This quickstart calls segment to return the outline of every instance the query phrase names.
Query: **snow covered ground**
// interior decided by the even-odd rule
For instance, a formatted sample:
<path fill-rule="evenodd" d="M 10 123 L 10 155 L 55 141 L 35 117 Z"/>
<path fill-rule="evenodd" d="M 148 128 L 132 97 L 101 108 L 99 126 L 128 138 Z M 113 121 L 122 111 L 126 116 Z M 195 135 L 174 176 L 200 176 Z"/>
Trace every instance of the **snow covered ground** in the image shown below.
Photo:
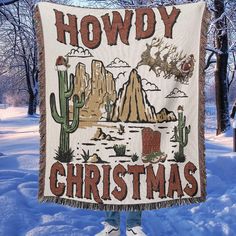
<path fill-rule="evenodd" d="M 16 236 L 20 235 L 33 236 L 93 236 L 103 227 L 100 223 L 104 220 L 104 212 L 100 211 L 82 210 L 54 204 L 39 204 L 37 200 L 38 178 L 39 144 L 38 124 L 39 120 L 38 116 L 30 117 L 26 117 L 27 108 L 15 108 L 9 107 L 5 109 L 0 109 L 0 215 L 0 235 Z M 234 168 L 236 167 L 236 153 L 232 153 L 232 131 L 218 137 L 215 136 L 215 115 L 214 108 L 208 107 L 207 111 L 206 128 L 206 142 L 207 190 L 208 194 L 206 203 L 143 212 L 143 226 L 146 233 L 150 236 L 164 236 L 168 235 L 175 236 L 205 236 L 236 235 L 236 172 Z M 121 214 L 122 235 L 125 235 L 125 213 Z"/>

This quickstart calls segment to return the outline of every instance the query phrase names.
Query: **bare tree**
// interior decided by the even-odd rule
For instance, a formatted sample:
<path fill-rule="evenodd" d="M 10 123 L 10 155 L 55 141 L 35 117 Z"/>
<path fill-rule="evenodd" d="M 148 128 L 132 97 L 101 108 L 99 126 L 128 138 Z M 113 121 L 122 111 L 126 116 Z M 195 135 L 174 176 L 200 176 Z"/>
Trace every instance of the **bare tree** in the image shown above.
<path fill-rule="evenodd" d="M 28 101 L 28 114 L 31 115 L 35 114 L 38 101 L 39 90 L 38 89 L 38 75 L 39 73 L 37 55 L 37 46 L 34 21 L 34 7 L 38 0 L 21 0 L 13 4 L 6 6 L 2 6 L 0 9 L 0 22 L 1 26 L 0 31 L 1 36 L 0 49 L 0 67 L 3 74 L 4 70 L 9 76 L 16 78 L 15 89 L 18 90 L 27 90 L 29 96 Z M 55 2 L 61 2 L 66 3 L 70 1 L 52 1 Z"/>
<path fill-rule="evenodd" d="M 2 7 L 0 10 L 0 13 L 4 21 L 4 23 L 1 28 L 1 34 L 3 37 L 4 41 L 1 46 L 2 62 L 2 68 L 7 68 L 8 73 L 11 73 L 18 77 L 19 81 L 25 79 L 27 86 L 27 91 L 29 95 L 29 101 L 28 114 L 31 115 L 36 112 L 36 107 L 38 96 L 38 78 L 37 55 L 37 50 L 35 38 L 35 33 L 33 15 L 34 1 L 27 1 L 23 0 L 11 5 Z"/>
<path fill-rule="evenodd" d="M 215 71 L 214 75 L 215 81 L 215 94 L 217 114 L 217 126 L 216 133 L 217 135 L 224 132 L 228 129 L 230 125 L 229 120 L 229 91 L 234 87 L 232 86 L 235 76 L 235 71 L 236 67 L 235 62 L 236 43 L 235 39 L 236 29 L 236 18 L 235 14 L 236 8 L 236 2 L 228 0 L 214 0 L 213 4 L 209 4 L 209 9 L 213 12 L 210 26 L 209 30 L 209 34 L 207 50 L 210 52 L 207 61 L 207 69 L 211 64 L 215 65 Z"/>
<path fill-rule="evenodd" d="M 229 115 L 228 92 L 228 86 L 229 86 L 227 78 L 228 51 L 228 41 L 227 26 L 227 22 L 225 18 L 220 20 L 220 18 L 225 11 L 224 0 L 214 0 L 215 14 L 215 18 L 217 19 L 215 23 L 216 30 L 218 31 L 215 37 L 215 42 L 216 48 L 222 52 L 216 54 L 215 80 L 216 97 L 217 119 L 217 129 L 216 131 L 217 135 L 223 132 L 228 129 L 229 123 Z"/>

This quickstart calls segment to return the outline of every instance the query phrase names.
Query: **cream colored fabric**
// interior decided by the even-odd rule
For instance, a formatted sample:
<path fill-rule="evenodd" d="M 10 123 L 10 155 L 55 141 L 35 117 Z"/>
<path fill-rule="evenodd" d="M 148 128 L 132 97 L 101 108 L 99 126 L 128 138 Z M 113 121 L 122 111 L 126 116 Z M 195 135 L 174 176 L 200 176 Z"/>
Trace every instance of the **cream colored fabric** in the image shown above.
<path fill-rule="evenodd" d="M 203 141 L 200 136 L 202 124 L 200 99 L 202 95 L 201 52 L 202 28 L 204 21 L 205 2 L 148 9 L 91 9 L 65 6 L 48 3 L 40 3 L 36 11 L 38 23 L 38 37 L 41 54 L 41 94 L 46 95 L 42 98 L 41 109 L 41 144 L 45 149 L 41 149 L 40 190 L 40 201 L 52 201 L 78 207 L 97 209 L 136 210 L 137 209 L 153 209 L 183 203 L 198 202 L 204 200 L 204 172 Z M 72 159 L 65 163 L 69 154 L 73 154 Z"/>

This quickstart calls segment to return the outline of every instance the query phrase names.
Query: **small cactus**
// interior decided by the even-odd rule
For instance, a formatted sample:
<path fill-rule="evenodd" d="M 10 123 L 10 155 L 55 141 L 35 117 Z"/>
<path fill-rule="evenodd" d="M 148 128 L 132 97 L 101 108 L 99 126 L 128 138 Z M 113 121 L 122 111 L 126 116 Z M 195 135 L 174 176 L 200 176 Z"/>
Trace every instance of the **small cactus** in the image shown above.
<path fill-rule="evenodd" d="M 63 152 L 61 148 L 60 150 L 60 146 L 57 151 L 56 149 L 56 154 L 55 159 L 61 162 L 67 163 L 72 161 L 72 160 L 74 156 L 74 150 L 70 150 L 72 149 L 70 147 L 69 150 L 65 152 L 64 150 Z"/>
<path fill-rule="evenodd" d="M 107 114 L 107 121 L 111 121 L 111 116 L 113 108 L 113 105 L 111 100 L 109 99 L 108 98 L 105 105 L 105 109 Z"/>
<path fill-rule="evenodd" d="M 135 153 L 131 156 L 131 160 L 134 162 L 136 162 L 139 158 L 139 156 Z"/>
<path fill-rule="evenodd" d="M 113 148 L 116 154 L 116 156 L 125 156 L 126 149 L 126 145 L 120 144 L 122 145 L 117 145 L 117 144 L 113 146 Z"/>
<path fill-rule="evenodd" d="M 183 115 L 183 108 L 184 107 L 180 106 L 178 108 L 178 125 L 174 127 L 174 131 L 173 142 L 178 142 L 179 144 L 179 152 L 175 153 L 175 155 L 174 156 L 177 162 L 183 162 L 185 161 L 184 148 L 185 147 L 187 146 L 188 142 L 188 136 L 190 132 L 191 129 L 190 124 L 187 128 L 186 123 L 186 116 Z"/>
<path fill-rule="evenodd" d="M 83 158 L 85 163 L 89 160 L 90 157 L 89 150 L 87 152 L 84 150 L 83 149 L 83 154 L 81 154 L 82 158 Z"/>

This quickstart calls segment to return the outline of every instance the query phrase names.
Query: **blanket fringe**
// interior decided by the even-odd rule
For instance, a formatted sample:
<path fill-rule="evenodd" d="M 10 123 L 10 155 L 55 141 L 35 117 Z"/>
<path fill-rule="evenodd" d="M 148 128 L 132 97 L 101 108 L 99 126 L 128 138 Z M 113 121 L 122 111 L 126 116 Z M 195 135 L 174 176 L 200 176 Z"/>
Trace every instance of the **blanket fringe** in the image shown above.
<path fill-rule="evenodd" d="M 185 199 L 181 199 L 169 200 L 160 202 L 143 204 L 129 204 L 125 205 L 111 204 L 102 204 L 94 203 L 82 202 L 75 200 L 50 196 L 45 196 L 39 199 L 40 202 L 48 203 L 52 203 L 51 202 L 63 205 L 68 205 L 75 208 L 80 208 L 94 210 L 116 211 L 134 211 L 151 210 L 163 208 L 167 208 L 175 206 L 182 206 L 182 205 L 198 203 L 202 202 L 206 199 L 203 197 L 191 198 Z"/>
<path fill-rule="evenodd" d="M 46 158 L 46 104 L 45 97 L 46 99 L 45 71 L 45 60 L 44 47 L 43 32 L 41 22 L 41 18 L 38 6 L 36 6 L 35 11 L 35 23 L 36 33 L 38 45 L 38 51 L 39 73 L 39 77 L 40 99 L 39 103 L 40 113 L 40 123 L 39 127 L 40 135 L 40 150 L 39 171 L 39 186 L 38 197 L 39 199 L 43 197 L 44 195 L 45 180 Z"/>
<path fill-rule="evenodd" d="M 199 153 L 200 175 L 200 177 L 201 195 L 204 201 L 206 200 L 206 175 L 205 154 L 205 134 L 204 136 L 205 130 L 205 60 L 206 52 L 207 36 L 207 32 L 211 16 L 209 11 L 206 6 L 203 15 L 201 27 L 200 41 L 199 70 L 199 110 L 198 108 L 199 116 L 199 148 L 198 146 Z"/>

